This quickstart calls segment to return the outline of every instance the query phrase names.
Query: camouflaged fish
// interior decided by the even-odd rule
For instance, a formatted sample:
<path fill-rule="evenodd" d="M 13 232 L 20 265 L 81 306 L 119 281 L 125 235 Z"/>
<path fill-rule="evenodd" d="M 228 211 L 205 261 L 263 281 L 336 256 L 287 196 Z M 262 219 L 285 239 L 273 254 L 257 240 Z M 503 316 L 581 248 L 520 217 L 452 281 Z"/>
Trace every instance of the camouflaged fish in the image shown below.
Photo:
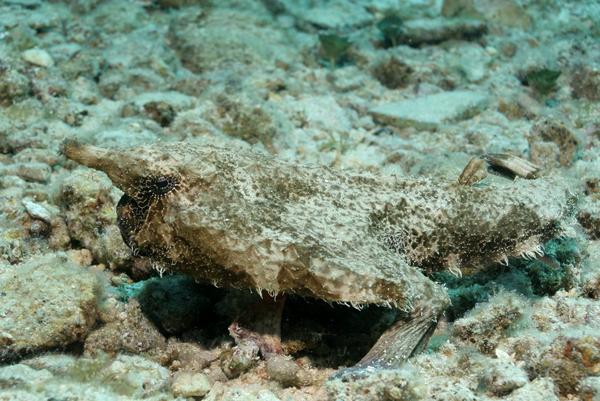
<path fill-rule="evenodd" d="M 190 143 L 162 143 L 129 149 L 105 149 L 69 141 L 63 145 L 63 153 L 69 158 L 89 167 L 103 171 L 124 194 L 118 205 L 118 221 L 124 240 L 136 253 L 150 257 L 172 270 L 218 286 L 255 289 L 273 294 L 290 293 L 358 306 L 369 304 L 387 305 L 408 312 L 409 318 L 399 320 L 385 332 L 358 366 L 396 366 L 424 346 L 449 302 L 445 289 L 426 276 L 442 269 L 468 273 L 511 256 L 530 255 L 540 252 L 544 242 L 563 233 L 565 220 L 572 203 L 568 190 L 557 182 L 544 179 L 507 181 L 504 185 L 495 184 L 472 186 L 426 178 L 412 179 L 366 173 L 340 171 L 322 166 L 311 166 L 284 161 L 249 150 Z"/>

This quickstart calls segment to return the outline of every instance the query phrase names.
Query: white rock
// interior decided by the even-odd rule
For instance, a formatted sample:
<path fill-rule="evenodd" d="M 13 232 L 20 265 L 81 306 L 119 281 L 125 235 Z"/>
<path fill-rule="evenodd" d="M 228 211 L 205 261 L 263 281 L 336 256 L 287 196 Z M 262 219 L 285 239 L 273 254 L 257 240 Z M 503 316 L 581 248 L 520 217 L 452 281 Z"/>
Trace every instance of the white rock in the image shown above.
<path fill-rule="evenodd" d="M 365 9 L 357 4 L 350 7 L 343 1 L 333 1 L 319 7 L 312 8 L 299 13 L 298 17 L 303 19 L 311 24 L 322 28 L 331 29 L 350 27 L 363 26 L 369 23 L 373 20 L 373 16 Z"/>
<path fill-rule="evenodd" d="M 26 199 L 22 202 L 28 214 L 32 217 L 43 221 L 47 223 L 51 223 L 52 215 L 48 209 L 42 205 L 28 199 Z"/>
<path fill-rule="evenodd" d="M 101 374 L 106 381 L 111 383 L 113 387 L 118 387 L 125 393 L 133 397 L 140 398 L 146 398 L 153 395 L 159 394 L 168 387 L 168 379 L 169 375 L 168 370 L 157 363 L 139 356 L 133 355 L 119 355 Z"/>
<path fill-rule="evenodd" d="M 483 389 L 495 395 L 500 396 L 508 394 L 514 390 L 523 387 L 529 382 L 527 374 L 522 368 L 518 367 L 509 361 L 493 360 L 490 367 L 485 370 L 479 379 L 480 384 Z"/>
<path fill-rule="evenodd" d="M 377 121 L 402 127 L 411 126 L 421 129 L 434 129 L 443 124 L 470 118 L 479 113 L 488 104 L 488 97 L 484 92 L 461 91 L 452 91 L 389 103 L 372 108 L 370 112 Z"/>
<path fill-rule="evenodd" d="M 551 378 L 539 378 L 516 390 L 504 399 L 507 401 L 529 401 L 533 400 L 556 401 L 560 401 L 554 389 L 555 385 Z"/>
<path fill-rule="evenodd" d="M 54 61 L 48 52 L 42 49 L 37 48 L 33 48 L 27 50 L 22 53 L 22 58 L 26 61 L 34 65 L 42 67 L 49 67 L 54 65 Z"/>
<path fill-rule="evenodd" d="M 209 393 L 212 387 L 212 385 L 208 377 L 202 373 L 180 372 L 175 375 L 171 388 L 172 391 L 175 396 L 188 397 L 202 397 Z"/>
<path fill-rule="evenodd" d="M 454 69 L 458 71 L 470 82 L 478 82 L 485 78 L 492 60 L 488 53 L 478 44 L 468 42 L 464 42 L 457 45 L 452 58 L 449 59 L 449 63 Z"/>

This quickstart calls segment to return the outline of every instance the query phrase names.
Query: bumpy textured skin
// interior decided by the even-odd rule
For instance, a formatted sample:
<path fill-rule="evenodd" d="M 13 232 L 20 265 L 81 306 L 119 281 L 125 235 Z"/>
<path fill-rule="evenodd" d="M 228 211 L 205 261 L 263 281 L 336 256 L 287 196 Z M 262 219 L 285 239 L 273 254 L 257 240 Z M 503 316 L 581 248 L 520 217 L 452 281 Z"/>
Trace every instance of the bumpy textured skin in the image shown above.
<path fill-rule="evenodd" d="M 541 243 L 561 233 L 561 222 L 568 208 L 570 195 L 557 183 L 541 180 L 517 180 L 502 186 L 473 187 L 427 179 L 412 179 L 338 171 L 324 167 L 294 164 L 247 150 L 222 148 L 204 144 L 165 143 L 126 150 L 109 150 L 67 141 L 62 150 L 68 157 L 90 167 L 104 171 L 125 194 L 119 205 L 119 222 L 124 239 L 134 251 L 153 257 L 169 268 L 221 286 L 251 288 L 274 293 L 296 293 L 335 302 L 391 305 L 430 320 L 438 316 L 448 303 L 445 290 L 427 278 L 425 273 L 444 268 L 469 270 L 506 257 L 535 251 Z"/>

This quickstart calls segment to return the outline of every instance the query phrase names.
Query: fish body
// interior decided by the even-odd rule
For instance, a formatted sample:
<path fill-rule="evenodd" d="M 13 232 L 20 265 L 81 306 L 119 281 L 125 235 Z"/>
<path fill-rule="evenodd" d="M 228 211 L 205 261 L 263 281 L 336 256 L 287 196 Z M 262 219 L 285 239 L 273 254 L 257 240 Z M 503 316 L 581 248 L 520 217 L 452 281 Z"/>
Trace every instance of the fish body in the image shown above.
<path fill-rule="evenodd" d="M 124 194 L 118 206 L 119 225 L 125 241 L 134 252 L 151 257 L 170 270 L 184 273 L 218 286 L 254 289 L 272 294 L 291 293 L 358 306 L 372 304 L 392 306 L 410 313 L 412 318 L 394 328 L 392 337 L 405 336 L 403 341 L 391 341 L 384 336 L 364 360 L 403 360 L 420 347 L 449 301 L 445 289 L 428 278 L 427 274 L 440 269 L 469 272 L 512 256 L 536 254 L 544 242 L 563 233 L 571 202 L 569 191 L 557 182 L 545 179 L 508 181 L 503 185 L 468 186 L 427 178 L 412 179 L 368 173 L 349 172 L 288 162 L 247 149 L 234 149 L 198 143 L 164 143 L 129 149 L 106 149 L 67 141 L 63 147 L 65 156 L 89 167 L 104 171 Z"/>

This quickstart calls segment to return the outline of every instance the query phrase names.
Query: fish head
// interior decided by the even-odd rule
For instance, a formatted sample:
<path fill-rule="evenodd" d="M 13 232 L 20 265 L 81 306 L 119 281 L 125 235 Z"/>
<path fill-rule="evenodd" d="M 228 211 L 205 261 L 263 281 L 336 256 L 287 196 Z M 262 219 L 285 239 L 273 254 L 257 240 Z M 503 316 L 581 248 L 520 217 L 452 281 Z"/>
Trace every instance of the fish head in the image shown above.
<path fill-rule="evenodd" d="M 123 149 L 112 149 L 86 145 L 74 140 L 67 140 L 62 145 L 61 152 L 68 158 L 86 166 L 106 173 L 116 187 L 120 189 L 128 196 L 138 201 L 153 198 L 160 198 L 177 188 L 181 180 L 181 175 L 178 170 L 177 165 L 167 152 L 161 153 L 149 148 Z"/>
<path fill-rule="evenodd" d="M 152 208 L 152 215 L 160 218 L 162 209 L 168 201 L 167 197 L 182 187 L 182 174 L 177 160 L 171 156 L 168 147 L 144 147 L 132 149 L 111 149 L 88 145 L 72 140 L 67 140 L 62 145 L 61 152 L 68 158 L 88 167 L 104 172 L 110 178 L 114 185 L 124 192 L 117 206 L 117 222 L 124 240 L 129 247 L 143 255 L 150 252 L 144 252 L 137 236 L 148 222 L 150 212 Z"/>

